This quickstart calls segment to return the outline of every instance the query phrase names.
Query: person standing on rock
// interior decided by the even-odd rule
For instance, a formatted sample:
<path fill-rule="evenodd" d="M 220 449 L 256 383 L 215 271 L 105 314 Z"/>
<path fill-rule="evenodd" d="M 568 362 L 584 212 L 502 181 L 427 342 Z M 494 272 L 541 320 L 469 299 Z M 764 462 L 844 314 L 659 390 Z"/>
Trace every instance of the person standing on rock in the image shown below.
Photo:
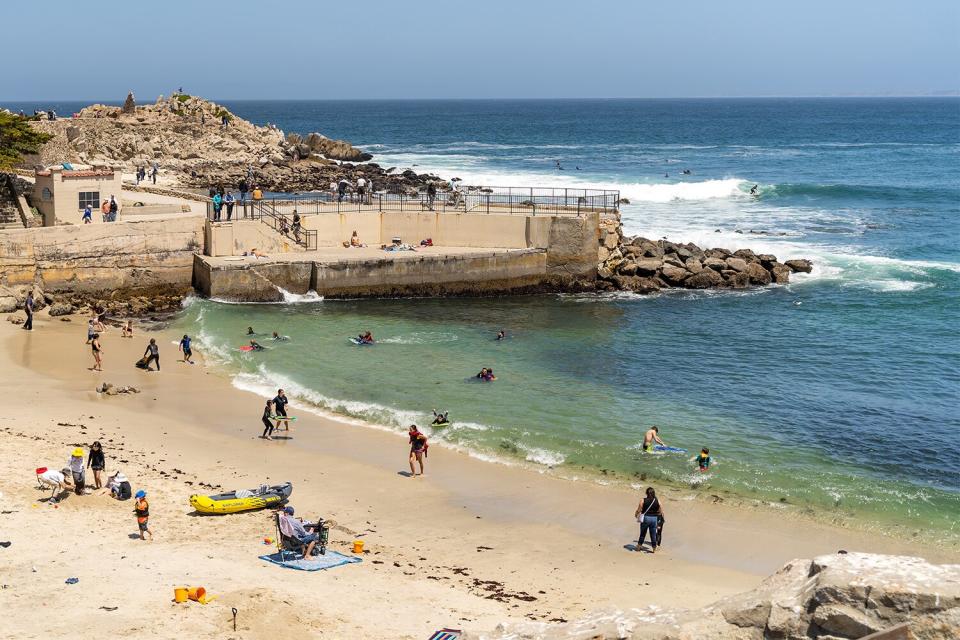
<path fill-rule="evenodd" d="M 31 290 L 27 295 L 24 305 L 25 312 L 27 317 L 23 327 L 24 330 L 32 331 L 34 309 L 35 305 L 33 293 Z"/>
<path fill-rule="evenodd" d="M 154 185 L 156 184 L 158 172 L 159 170 L 158 164 L 155 160 L 152 165 L 152 181 Z"/>
<path fill-rule="evenodd" d="M 231 221 L 235 201 L 232 195 L 229 191 L 225 196 L 224 200 L 227 210 L 227 221 Z"/>

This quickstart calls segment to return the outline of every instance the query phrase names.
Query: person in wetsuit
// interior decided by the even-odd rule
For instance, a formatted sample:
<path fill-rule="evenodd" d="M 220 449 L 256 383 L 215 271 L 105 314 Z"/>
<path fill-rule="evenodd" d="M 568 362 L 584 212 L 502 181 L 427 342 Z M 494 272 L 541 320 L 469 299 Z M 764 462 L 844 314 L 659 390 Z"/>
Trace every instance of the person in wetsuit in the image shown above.
<path fill-rule="evenodd" d="M 268 399 L 266 402 L 262 418 L 262 422 L 265 427 L 262 436 L 265 439 L 272 440 L 271 435 L 275 427 L 271 419 L 273 415 L 273 401 Z"/>
<path fill-rule="evenodd" d="M 152 370 L 150 367 L 151 362 L 155 362 L 157 366 L 157 371 L 160 372 L 159 355 L 159 348 L 154 338 L 151 338 L 144 353 L 145 360 L 143 366 L 144 370 Z"/>

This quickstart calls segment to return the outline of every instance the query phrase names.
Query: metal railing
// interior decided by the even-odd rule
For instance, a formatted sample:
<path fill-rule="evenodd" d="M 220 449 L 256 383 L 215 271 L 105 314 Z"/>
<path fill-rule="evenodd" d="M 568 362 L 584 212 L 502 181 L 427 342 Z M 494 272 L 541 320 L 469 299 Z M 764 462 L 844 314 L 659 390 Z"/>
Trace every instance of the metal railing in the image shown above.
<path fill-rule="evenodd" d="M 619 209 L 620 191 L 590 189 L 515 187 L 466 187 L 462 189 L 438 191 L 434 194 L 423 192 L 413 194 L 378 192 L 361 196 L 355 192 L 341 194 L 337 192 L 313 192 L 301 194 L 276 194 L 257 201 L 246 201 L 255 210 L 260 202 L 267 202 L 279 214 L 295 211 L 301 215 L 326 213 L 431 211 L 443 213 L 512 214 L 535 215 L 580 215 L 591 212 L 614 213 Z"/>

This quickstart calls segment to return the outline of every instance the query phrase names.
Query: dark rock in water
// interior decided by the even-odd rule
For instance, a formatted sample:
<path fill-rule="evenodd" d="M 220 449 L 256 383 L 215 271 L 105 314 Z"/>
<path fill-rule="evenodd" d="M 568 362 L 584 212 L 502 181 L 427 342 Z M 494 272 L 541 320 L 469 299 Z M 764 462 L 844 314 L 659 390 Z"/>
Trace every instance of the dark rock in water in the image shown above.
<path fill-rule="evenodd" d="M 684 266 L 688 271 L 694 274 L 700 272 L 704 268 L 700 260 L 696 257 L 692 257 L 685 260 Z"/>
<path fill-rule="evenodd" d="M 772 275 L 758 263 L 750 263 L 744 272 L 749 278 L 751 284 L 767 286 L 772 282 Z"/>
<path fill-rule="evenodd" d="M 651 276 L 656 274 L 660 269 L 663 263 L 660 259 L 654 258 L 644 258 L 636 261 L 636 273 L 643 276 Z"/>
<path fill-rule="evenodd" d="M 723 270 L 727 268 L 726 262 L 723 258 L 713 257 L 707 257 L 703 262 L 703 266 L 707 268 L 712 269 L 718 272 Z"/>
<path fill-rule="evenodd" d="M 713 288 L 722 285 L 724 281 L 720 273 L 712 269 L 703 269 L 703 270 L 685 279 L 684 286 L 688 288 L 701 289 Z"/>
<path fill-rule="evenodd" d="M 732 270 L 728 272 L 723 272 L 728 286 L 732 288 L 747 288 L 750 284 L 750 278 L 748 274 L 744 272 L 739 272 Z"/>
<path fill-rule="evenodd" d="M 783 262 L 793 272 L 812 273 L 813 264 L 810 260 L 804 259 L 793 259 Z"/>
<path fill-rule="evenodd" d="M 740 258 L 749 262 L 755 261 L 759 258 L 752 250 L 748 249 L 742 249 L 735 251 L 733 255 L 738 258 Z"/>
<path fill-rule="evenodd" d="M 770 263 L 778 262 L 776 256 L 769 254 L 757 254 L 757 259 L 766 266 Z"/>
<path fill-rule="evenodd" d="M 747 261 L 742 258 L 736 257 L 732 257 L 725 260 L 726 265 L 731 269 L 737 272 L 742 272 L 746 270 L 747 265 Z"/>
<path fill-rule="evenodd" d="M 613 281 L 619 289 L 642 294 L 651 293 L 658 291 L 662 288 L 655 279 L 632 276 L 614 276 Z"/>
<path fill-rule="evenodd" d="M 686 279 L 691 275 L 686 269 L 668 265 L 667 265 L 662 268 L 661 273 L 662 279 L 670 285 L 673 286 L 681 286 Z"/>
<path fill-rule="evenodd" d="M 780 284 L 788 284 L 791 272 L 790 268 L 783 264 L 775 262 L 769 266 L 769 270 L 775 283 Z"/>

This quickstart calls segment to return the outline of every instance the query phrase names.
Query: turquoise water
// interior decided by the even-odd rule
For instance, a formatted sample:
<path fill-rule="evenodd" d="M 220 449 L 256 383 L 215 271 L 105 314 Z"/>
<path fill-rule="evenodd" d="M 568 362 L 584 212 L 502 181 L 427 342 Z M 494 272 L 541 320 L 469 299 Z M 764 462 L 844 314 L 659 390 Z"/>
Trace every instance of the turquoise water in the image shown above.
<path fill-rule="evenodd" d="M 241 116 L 300 132 L 318 130 L 368 146 L 384 166 L 411 166 L 484 184 L 616 187 L 633 202 L 622 211 L 627 233 L 815 259 L 816 271 L 787 286 L 744 292 L 423 300 L 318 301 L 273 305 L 230 305 L 207 300 L 191 303 L 177 323 L 237 375 L 236 385 L 263 393 L 284 385 L 307 408 L 345 414 L 398 431 L 411 422 L 425 424 L 431 408 L 449 409 L 455 425 L 432 436 L 471 453 L 572 477 L 627 483 L 646 481 L 688 484 L 705 494 L 727 492 L 895 530 L 957 540 L 960 503 L 958 390 L 960 383 L 958 214 L 960 210 L 960 100 L 821 100 L 342 102 L 231 103 Z M 636 446 L 649 424 L 660 424 L 665 442 L 694 451 L 707 445 L 718 465 L 709 476 L 695 475 L 685 456 L 640 454 Z M 237 352 L 247 325 L 291 335 L 292 340 L 261 354 Z M 376 347 L 353 347 L 346 339 L 368 328 L 381 340 Z M 483 366 L 493 366 L 500 380 L 484 385 L 470 379 Z M 251 400 L 251 430 L 257 430 L 259 401 Z M 497 344 L 494 333 L 502 326 L 511 338 Z M 752 183 L 760 185 L 760 198 L 746 195 Z"/>

